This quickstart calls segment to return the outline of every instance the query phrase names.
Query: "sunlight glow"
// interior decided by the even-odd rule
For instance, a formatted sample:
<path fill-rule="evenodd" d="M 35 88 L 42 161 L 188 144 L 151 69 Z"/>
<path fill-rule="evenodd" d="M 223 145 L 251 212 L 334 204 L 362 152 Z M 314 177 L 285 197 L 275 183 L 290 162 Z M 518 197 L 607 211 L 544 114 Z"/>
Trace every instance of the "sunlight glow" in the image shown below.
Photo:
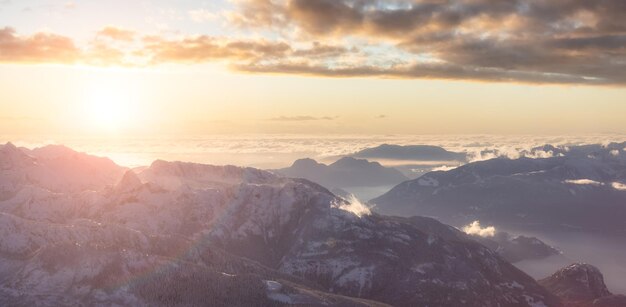
<path fill-rule="evenodd" d="M 131 94 L 120 87 L 110 86 L 99 86 L 89 90 L 83 103 L 85 108 L 84 113 L 88 125 L 93 129 L 103 132 L 119 132 L 129 126 L 132 122 L 136 114 L 133 109 L 133 100 Z"/>

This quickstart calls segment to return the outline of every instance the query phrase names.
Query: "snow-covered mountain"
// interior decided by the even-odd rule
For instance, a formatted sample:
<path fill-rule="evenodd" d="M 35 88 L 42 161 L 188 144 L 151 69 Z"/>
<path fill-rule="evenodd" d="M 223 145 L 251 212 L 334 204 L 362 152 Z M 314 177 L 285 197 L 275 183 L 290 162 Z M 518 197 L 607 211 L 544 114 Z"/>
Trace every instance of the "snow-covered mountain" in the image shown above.
<path fill-rule="evenodd" d="M 212 304 L 235 306 L 288 304 L 354 306 L 412 305 L 521 306 L 557 306 L 558 300 L 533 280 L 492 251 L 458 230 L 428 218 L 395 218 L 373 214 L 362 204 L 337 197 L 326 189 L 305 179 L 290 179 L 257 169 L 158 161 L 138 173 L 116 166 L 98 168 L 108 162 L 66 150 L 56 156 L 16 148 L 10 144 L 0 147 L 0 185 L 8 187 L 0 200 L 0 305 L 25 305 L 48 306 L 70 305 L 135 306 Z M 57 173 L 59 185 L 32 176 L 45 173 L 61 164 L 77 159 L 73 169 Z"/>
<path fill-rule="evenodd" d="M 399 171 L 393 168 L 388 168 L 383 166 L 377 162 L 370 162 L 366 160 L 348 157 L 344 157 L 333 163 L 328 165 L 319 163 L 312 159 L 301 159 L 294 162 L 292 166 L 275 171 L 288 177 L 299 178 L 304 178 L 320 184 L 330 189 L 337 188 L 360 187 L 393 186 L 409 179 Z"/>
<path fill-rule="evenodd" d="M 476 220 L 509 229 L 533 230 L 553 228 L 608 232 L 626 236 L 626 143 L 615 143 L 604 146 L 586 146 L 566 148 L 545 147 L 540 150 L 549 150 L 555 156 L 548 158 L 525 158 L 513 159 L 501 158 L 467 164 L 456 169 L 429 173 L 415 180 L 404 182 L 373 201 L 380 213 L 408 216 L 417 214 L 438 217 L 443 221 L 457 225 L 464 225 Z"/>

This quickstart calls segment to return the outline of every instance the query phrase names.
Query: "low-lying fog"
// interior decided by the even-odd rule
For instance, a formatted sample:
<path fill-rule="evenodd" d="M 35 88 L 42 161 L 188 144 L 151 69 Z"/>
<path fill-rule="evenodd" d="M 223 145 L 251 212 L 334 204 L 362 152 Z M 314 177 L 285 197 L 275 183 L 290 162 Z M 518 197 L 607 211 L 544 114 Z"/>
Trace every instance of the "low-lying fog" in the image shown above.
<path fill-rule="evenodd" d="M 539 260 L 527 260 L 516 263 L 515 265 L 522 270 L 536 279 L 540 279 L 550 275 L 559 269 L 569 264 L 576 262 L 582 262 L 592 264 L 598 267 L 604 275 L 605 281 L 609 289 L 614 293 L 626 294 L 626 250 L 626 238 L 612 237 L 613 238 L 598 234 L 590 234 L 575 232 L 554 232 L 550 233 L 525 233 L 525 235 L 534 236 L 539 238 L 546 243 L 555 247 L 562 251 L 563 255 L 551 257 Z"/>

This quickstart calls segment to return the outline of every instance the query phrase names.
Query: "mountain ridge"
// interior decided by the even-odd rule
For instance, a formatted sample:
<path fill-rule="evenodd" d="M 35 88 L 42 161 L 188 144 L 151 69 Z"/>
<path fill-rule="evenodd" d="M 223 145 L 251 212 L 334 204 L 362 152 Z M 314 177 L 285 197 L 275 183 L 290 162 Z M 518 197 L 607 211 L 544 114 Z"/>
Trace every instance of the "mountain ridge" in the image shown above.
<path fill-rule="evenodd" d="M 321 186 L 306 180 L 285 178 L 265 171 L 227 166 L 222 167 L 190 163 L 157 161 L 138 173 L 123 173 L 113 182 L 98 190 L 75 190 L 72 186 L 54 193 L 43 189 L 42 196 L 49 203 L 43 207 L 31 202 L 31 192 L 37 189 L 37 182 L 26 182 L 18 186 L 22 196 L 0 201 L 0 211 L 27 218 L 13 218 L 8 214 L 1 221 L 8 233 L 26 238 L 24 242 L 40 242 L 31 248 L 20 249 L 11 260 L 0 254 L 0 270 L 10 273 L 0 284 L 0 292 L 6 294 L 4 303 L 29 302 L 53 305 L 67 303 L 139 305 L 165 304 L 184 294 L 184 302 L 192 303 L 202 299 L 212 299 L 219 304 L 246 305 L 255 300 L 262 305 L 295 302 L 323 305 L 445 304 L 465 302 L 469 306 L 506 304 L 524 306 L 535 304 L 558 306 L 558 300 L 529 277 L 486 248 L 459 231 L 428 218 L 411 219 L 387 217 L 356 210 L 361 204 L 339 198 Z M 10 236 L 4 236 L 8 243 L 20 242 Z M 43 229 L 32 234 L 32 223 Z M 226 295 L 229 291 L 239 291 L 237 297 Z M 163 285 L 171 285 L 171 289 L 163 290 Z"/>

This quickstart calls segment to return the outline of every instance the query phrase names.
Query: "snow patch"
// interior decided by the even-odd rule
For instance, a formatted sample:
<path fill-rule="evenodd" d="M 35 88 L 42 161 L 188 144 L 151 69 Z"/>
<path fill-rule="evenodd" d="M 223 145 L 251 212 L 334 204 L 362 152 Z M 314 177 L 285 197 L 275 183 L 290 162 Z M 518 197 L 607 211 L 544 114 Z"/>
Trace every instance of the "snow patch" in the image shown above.
<path fill-rule="evenodd" d="M 373 276 L 374 266 L 367 267 L 358 267 L 354 268 L 347 273 L 342 275 L 337 281 L 338 284 L 342 286 L 350 285 L 354 285 L 358 286 L 358 292 L 360 297 L 363 290 L 368 289 L 371 285 Z"/>
<path fill-rule="evenodd" d="M 418 183 L 420 186 L 437 187 L 439 186 L 439 184 L 438 180 L 435 179 L 430 177 L 422 177 L 418 179 Z"/>
<path fill-rule="evenodd" d="M 275 281 L 267 280 L 262 281 L 264 282 L 268 291 L 277 292 L 275 291 L 280 291 L 282 288 L 283 287 L 281 283 Z"/>
<path fill-rule="evenodd" d="M 524 298 L 529 306 L 534 307 L 547 307 L 547 306 L 544 302 L 540 301 L 536 301 L 535 298 L 532 297 L 527 295 L 523 295 Z"/>

